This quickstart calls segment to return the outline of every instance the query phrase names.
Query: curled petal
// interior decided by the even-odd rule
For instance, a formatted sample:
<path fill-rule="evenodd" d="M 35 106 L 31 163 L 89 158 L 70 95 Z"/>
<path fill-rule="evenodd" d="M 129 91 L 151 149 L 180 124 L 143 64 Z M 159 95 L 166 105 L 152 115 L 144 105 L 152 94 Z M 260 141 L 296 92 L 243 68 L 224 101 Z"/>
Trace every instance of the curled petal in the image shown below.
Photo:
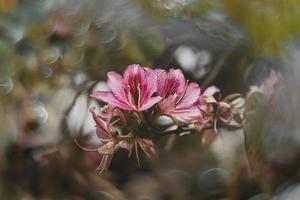
<path fill-rule="evenodd" d="M 211 86 L 207 88 L 200 97 L 199 102 L 202 101 L 204 103 L 213 103 L 213 104 L 217 103 L 217 101 L 214 96 L 215 94 L 220 92 L 219 88 L 218 88 L 215 86 Z"/>
<path fill-rule="evenodd" d="M 211 86 L 209 87 L 204 91 L 203 96 L 207 96 L 206 97 L 215 95 L 216 93 L 220 92 L 220 89 L 215 86 Z"/>
<path fill-rule="evenodd" d="M 146 157 L 152 158 L 155 154 L 156 153 L 153 142 L 151 140 L 147 139 L 138 139 L 138 143 L 141 148 L 146 155 L 148 156 Z"/>
<path fill-rule="evenodd" d="M 114 111 L 115 111 L 117 107 L 116 107 L 109 105 L 107 106 L 103 109 L 101 110 L 100 115 L 101 116 L 103 116 L 102 119 L 103 117 L 106 122 L 106 130 L 109 130 L 109 125 L 111 122 L 112 118 L 115 114 Z"/>
<path fill-rule="evenodd" d="M 97 127 L 96 131 L 97 137 L 101 140 L 99 141 L 106 142 L 111 140 L 111 135 L 106 131 L 98 127 Z"/>
<path fill-rule="evenodd" d="M 204 98 L 206 103 L 218 104 L 216 103 L 218 103 L 216 99 L 212 96 L 205 96 Z"/>
<path fill-rule="evenodd" d="M 90 110 L 90 111 L 92 114 L 94 120 L 96 124 L 97 128 L 96 132 L 98 137 L 101 139 L 107 139 L 111 137 L 109 136 L 106 122 L 104 121 L 99 117 L 97 115 L 95 111 L 95 107 L 92 107 Z"/>

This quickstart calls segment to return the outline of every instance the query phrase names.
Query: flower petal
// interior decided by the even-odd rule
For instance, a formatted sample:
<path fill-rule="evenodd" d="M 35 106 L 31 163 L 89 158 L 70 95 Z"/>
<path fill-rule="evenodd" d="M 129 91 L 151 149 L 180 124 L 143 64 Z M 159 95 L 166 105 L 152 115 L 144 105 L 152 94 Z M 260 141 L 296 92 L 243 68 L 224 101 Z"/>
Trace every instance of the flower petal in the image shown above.
<path fill-rule="evenodd" d="M 102 91 L 96 91 L 91 94 L 90 97 L 96 100 L 102 101 L 112 105 L 118 107 L 122 109 L 129 110 L 133 110 L 127 104 L 121 101 L 114 96 L 112 92 Z"/>
<path fill-rule="evenodd" d="M 204 91 L 202 95 L 205 102 L 208 103 L 217 103 L 217 101 L 214 96 L 216 93 L 220 92 L 220 89 L 215 86 L 211 86 L 209 87 Z"/>
<path fill-rule="evenodd" d="M 105 122 L 99 117 L 97 115 L 95 109 L 95 107 L 92 107 L 92 109 L 91 107 L 89 111 L 92 113 L 93 118 L 96 123 L 97 126 L 103 129 L 105 129 L 106 125 L 105 127 Z"/>
<path fill-rule="evenodd" d="M 170 114 L 175 108 L 177 96 L 177 94 L 174 94 L 164 99 L 160 102 L 159 103 L 159 107 L 161 112 L 165 114 Z"/>
<path fill-rule="evenodd" d="M 176 93 L 181 93 L 183 90 L 186 82 L 183 74 L 181 70 L 177 69 L 170 69 L 168 73 L 164 71 L 158 74 L 158 84 L 157 89 L 158 95 L 164 98 Z"/>
<path fill-rule="evenodd" d="M 154 146 L 153 142 L 151 140 L 147 139 L 138 139 L 138 143 L 141 148 L 145 154 L 146 154 L 148 158 L 150 158 L 154 156 L 156 152 Z"/>
<path fill-rule="evenodd" d="M 187 123 L 192 123 L 196 121 L 198 121 L 203 119 L 203 115 L 201 111 L 197 106 L 193 106 L 192 108 L 176 110 L 175 110 L 170 114 L 173 116 L 179 121 Z"/>
<path fill-rule="evenodd" d="M 218 92 L 220 92 L 219 88 L 218 88 L 215 86 L 211 86 L 209 87 L 204 91 L 203 96 L 212 96 Z"/>
<path fill-rule="evenodd" d="M 107 77 L 107 83 L 110 88 L 112 92 L 118 99 L 122 99 L 124 98 L 123 89 L 123 77 L 119 74 L 115 72 L 108 72 Z"/>
<path fill-rule="evenodd" d="M 97 135 L 100 140 L 106 140 L 111 138 L 111 137 L 107 130 L 107 125 L 105 121 L 104 121 L 99 117 L 97 115 L 95 111 L 95 107 L 92 107 L 90 110 L 91 114 L 92 113 L 94 121 L 95 121 L 97 127 L 96 132 Z"/>
<path fill-rule="evenodd" d="M 100 141 L 105 143 L 111 139 L 111 135 L 110 137 L 109 133 L 102 129 L 98 127 L 97 126 L 96 132 L 97 136 L 100 140 Z"/>
<path fill-rule="evenodd" d="M 147 78 L 145 68 L 137 64 L 133 64 L 135 65 L 129 65 L 126 69 L 124 73 L 124 76 L 123 81 L 125 89 L 124 90 L 124 100 L 132 109 L 133 110 L 138 111 L 142 104 L 147 101 L 148 98 L 150 98 L 150 95 L 146 95 L 147 97 L 142 100 L 142 96 L 145 96 L 148 90 L 147 88 L 149 87 L 147 84 Z"/>
<path fill-rule="evenodd" d="M 124 84 L 125 86 L 130 85 L 136 79 L 138 79 L 142 87 L 146 82 L 146 74 L 145 70 L 141 65 L 137 64 L 133 64 L 126 67 L 123 78 Z"/>
<path fill-rule="evenodd" d="M 165 70 L 157 69 L 146 69 L 147 77 L 147 88 L 141 88 L 142 90 L 142 103 L 146 99 L 150 97 L 156 92 L 157 92 L 157 83 L 158 75 Z"/>
<path fill-rule="evenodd" d="M 190 107 L 194 105 L 194 103 L 198 100 L 200 93 L 200 88 L 198 84 L 194 83 L 189 83 L 187 87 L 181 98 L 179 100 L 176 106 L 176 109 L 185 109 Z"/>
<path fill-rule="evenodd" d="M 153 97 L 149 99 L 148 100 L 148 101 L 143 104 L 142 105 L 138 110 L 138 111 L 142 111 L 146 110 L 150 108 L 155 104 L 162 100 L 162 98 L 158 96 L 154 97 Z"/>

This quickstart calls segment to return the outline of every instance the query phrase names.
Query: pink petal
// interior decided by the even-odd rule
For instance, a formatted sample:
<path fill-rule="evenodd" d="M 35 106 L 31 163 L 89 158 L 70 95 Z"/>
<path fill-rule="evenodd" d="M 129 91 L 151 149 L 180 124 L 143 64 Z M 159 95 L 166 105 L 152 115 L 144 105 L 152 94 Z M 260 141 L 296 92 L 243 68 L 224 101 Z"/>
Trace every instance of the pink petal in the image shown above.
<path fill-rule="evenodd" d="M 109 133 L 107 131 L 107 126 L 106 122 L 104 122 L 101 118 L 100 119 L 97 115 L 95 111 L 95 107 L 94 107 L 90 109 L 91 114 L 92 113 L 94 121 L 95 121 L 97 126 L 96 133 L 98 137 L 102 140 L 110 139 L 111 137 Z"/>
<path fill-rule="evenodd" d="M 177 69 L 170 69 L 170 71 L 168 72 L 162 71 L 158 76 L 158 87 L 157 91 L 159 96 L 164 97 L 177 93 L 181 93 L 183 91 L 185 84 L 185 79 L 183 74 L 181 70 Z"/>
<path fill-rule="evenodd" d="M 164 99 L 160 102 L 159 103 L 159 107 L 161 112 L 165 114 L 170 114 L 175 108 L 177 96 L 177 94 L 174 94 Z"/>
<path fill-rule="evenodd" d="M 109 105 L 107 106 L 105 106 L 107 107 L 103 109 L 100 113 L 100 117 L 102 117 L 105 121 L 106 119 L 106 130 L 110 130 L 108 128 L 109 123 L 110 125 L 111 120 L 114 115 L 114 111 L 116 108 L 116 107 Z"/>
<path fill-rule="evenodd" d="M 138 139 L 138 143 L 141 148 L 148 157 L 150 158 L 154 156 L 156 152 L 154 146 L 153 142 L 151 140 L 147 139 Z"/>
<path fill-rule="evenodd" d="M 154 105 L 155 104 L 162 100 L 162 98 L 158 96 L 154 97 L 153 97 L 149 99 L 148 100 L 148 101 L 142 104 L 142 106 L 137 110 L 139 111 L 143 111 L 148 109 Z"/>
<path fill-rule="evenodd" d="M 139 95 L 137 94 L 135 94 L 131 92 L 131 88 L 127 88 L 124 90 L 125 100 L 125 101 L 128 106 L 128 107 L 132 108 L 130 109 L 136 111 L 138 109 L 136 104 L 138 104 L 138 102 L 135 102 L 135 95 Z M 137 96 L 136 98 L 138 98 Z"/>
<path fill-rule="evenodd" d="M 171 114 L 179 121 L 187 123 L 191 123 L 197 121 L 202 120 L 203 116 L 202 112 L 201 111 L 198 107 L 194 106 L 194 107 L 186 109 L 176 110 L 174 110 Z"/>
<path fill-rule="evenodd" d="M 207 88 L 202 95 L 203 96 L 203 100 L 207 103 L 217 103 L 217 101 L 214 96 L 215 94 L 220 92 L 220 89 L 215 86 L 211 86 Z"/>
<path fill-rule="evenodd" d="M 186 81 L 184 76 L 181 70 L 179 69 L 170 69 L 169 71 L 170 77 L 178 82 L 178 91 L 176 92 L 180 92 L 184 89 Z"/>
<path fill-rule="evenodd" d="M 194 103 L 198 100 L 200 93 L 200 88 L 198 84 L 194 83 L 190 83 L 187 87 L 183 95 L 179 100 L 177 106 L 176 104 L 176 109 L 183 109 L 188 108 L 194 105 Z"/>
<path fill-rule="evenodd" d="M 156 69 L 148 69 L 146 70 L 147 76 L 146 84 L 145 85 L 141 85 L 141 104 L 143 105 L 147 103 L 153 96 L 154 93 L 157 92 L 157 78 L 158 74 L 162 72 L 164 70 Z"/>
<path fill-rule="evenodd" d="M 211 86 L 209 87 L 204 91 L 203 96 L 212 96 L 219 92 L 220 92 L 219 88 L 218 88 L 215 86 Z"/>
<path fill-rule="evenodd" d="M 118 107 L 122 109 L 129 110 L 133 110 L 127 104 L 121 101 L 114 96 L 112 92 L 102 91 L 96 91 L 91 94 L 90 97 L 96 100 L 102 101 L 112 105 Z"/>
<path fill-rule="evenodd" d="M 129 65 L 126 69 L 124 73 L 124 79 L 123 77 L 124 83 L 124 87 L 127 87 L 124 91 L 124 96 L 129 107 L 130 106 L 133 110 L 137 111 L 142 104 L 147 101 L 150 96 L 148 93 L 148 89 L 146 72 L 144 68 L 145 67 L 135 64 L 133 65 Z"/>
<path fill-rule="evenodd" d="M 157 90 L 157 83 L 158 75 L 165 70 L 157 69 L 148 69 L 146 70 L 147 74 L 147 87 L 146 91 L 147 89 L 145 96 L 144 94 L 142 100 L 143 102 L 144 98 L 148 98 L 152 96 Z M 143 87 L 142 89 L 144 89 Z"/>
<path fill-rule="evenodd" d="M 97 116 L 95 109 L 95 107 L 93 107 L 89 110 L 92 114 L 93 118 L 96 123 L 97 126 L 103 129 L 105 129 L 106 125 L 105 127 L 105 122 L 100 118 Z"/>
<path fill-rule="evenodd" d="M 130 85 L 132 79 L 137 79 L 141 81 L 140 84 L 143 85 L 146 83 L 146 74 L 145 70 L 141 65 L 137 64 L 133 64 L 126 67 L 124 74 L 123 79 L 125 86 Z"/>
<path fill-rule="evenodd" d="M 200 94 L 199 97 L 198 102 L 201 106 L 201 104 L 205 104 L 204 96 Z"/>
<path fill-rule="evenodd" d="M 112 92 L 118 99 L 122 99 L 124 98 L 123 93 L 124 88 L 123 83 L 123 79 L 121 75 L 115 72 L 108 72 L 107 77 L 108 77 L 107 82 L 107 83 L 110 88 Z"/>
<path fill-rule="evenodd" d="M 201 96 L 196 104 L 196 107 L 197 105 L 199 109 L 203 111 L 206 111 L 208 107 L 203 97 L 204 96 Z"/>
<path fill-rule="evenodd" d="M 165 97 L 166 95 L 166 89 L 168 82 L 168 73 L 166 71 L 162 71 L 158 76 L 157 81 L 158 82 L 157 87 L 157 91 L 158 95 L 162 96 L 160 97 Z"/>
<path fill-rule="evenodd" d="M 97 126 L 96 133 L 99 139 L 103 142 L 105 142 L 109 139 L 111 139 L 111 135 L 110 137 L 109 133 L 102 129 L 98 127 Z"/>

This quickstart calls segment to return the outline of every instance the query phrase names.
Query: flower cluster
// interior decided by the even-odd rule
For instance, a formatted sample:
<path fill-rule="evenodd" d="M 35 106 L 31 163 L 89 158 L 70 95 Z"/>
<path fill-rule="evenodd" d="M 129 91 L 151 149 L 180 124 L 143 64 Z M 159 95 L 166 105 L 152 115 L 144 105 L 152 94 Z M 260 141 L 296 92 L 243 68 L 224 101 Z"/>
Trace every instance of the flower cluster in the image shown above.
<path fill-rule="evenodd" d="M 96 124 L 96 131 L 98 138 L 102 141 L 102 145 L 94 150 L 103 156 L 98 168 L 101 172 L 108 167 L 114 153 L 119 148 L 123 148 L 129 151 L 129 156 L 134 149 L 139 163 L 138 155 L 139 147 L 150 159 L 155 153 L 154 141 L 165 135 L 174 134 L 179 135 L 189 133 L 195 133 L 200 132 L 205 129 L 213 129 L 216 133 L 218 126 L 234 124 L 240 124 L 241 121 L 240 114 L 235 110 L 234 101 L 239 95 L 231 95 L 221 100 L 220 90 L 214 86 L 208 87 L 202 94 L 199 84 L 187 81 L 180 69 L 170 69 L 167 71 L 160 69 L 152 69 L 143 67 L 137 64 L 127 66 L 123 76 L 115 72 L 109 72 L 107 75 L 107 81 L 110 91 L 99 91 L 93 92 L 90 96 L 94 99 L 105 104 L 97 113 L 95 107 L 90 110 Z M 164 123 L 162 117 L 168 117 L 171 123 Z"/>

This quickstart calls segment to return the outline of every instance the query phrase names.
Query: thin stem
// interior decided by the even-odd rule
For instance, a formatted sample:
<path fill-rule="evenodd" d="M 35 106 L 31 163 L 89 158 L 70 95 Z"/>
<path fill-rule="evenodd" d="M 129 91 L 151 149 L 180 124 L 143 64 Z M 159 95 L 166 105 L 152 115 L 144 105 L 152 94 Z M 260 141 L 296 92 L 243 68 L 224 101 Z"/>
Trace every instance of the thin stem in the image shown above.
<path fill-rule="evenodd" d="M 138 167 L 140 167 L 140 163 L 138 149 L 137 142 L 135 142 L 135 151 L 138 165 Z"/>

